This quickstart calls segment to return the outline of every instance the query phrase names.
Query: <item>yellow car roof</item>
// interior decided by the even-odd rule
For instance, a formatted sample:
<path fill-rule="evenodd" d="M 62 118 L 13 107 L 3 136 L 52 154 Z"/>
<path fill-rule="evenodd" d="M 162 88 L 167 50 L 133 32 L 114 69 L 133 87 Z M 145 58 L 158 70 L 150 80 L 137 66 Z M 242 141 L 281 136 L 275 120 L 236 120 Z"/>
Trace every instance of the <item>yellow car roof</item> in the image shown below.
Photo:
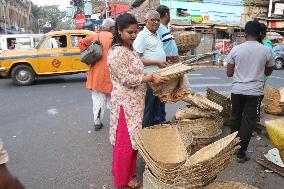
<path fill-rule="evenodd" d="M 87 30 L 63 30 L 61 31 L 55 31 L 47 33 L 46 36 L 54 35 L 58 35 L 71 34 L 77 34 L 75 33 L 81 34 L 85 34 L 90 35 L 94 33 L 93 31 Z"/>

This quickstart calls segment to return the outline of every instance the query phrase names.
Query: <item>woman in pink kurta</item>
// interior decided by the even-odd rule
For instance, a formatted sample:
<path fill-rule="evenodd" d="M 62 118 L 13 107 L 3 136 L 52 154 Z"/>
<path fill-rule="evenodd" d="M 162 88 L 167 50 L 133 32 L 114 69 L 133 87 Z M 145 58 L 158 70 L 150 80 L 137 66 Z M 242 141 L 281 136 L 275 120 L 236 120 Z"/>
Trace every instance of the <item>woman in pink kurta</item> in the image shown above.
<path fill-rule="evenodd" d="M 109 52 L 107 62 L 109 66 L 111 78 L 113 85 L 111 96 L 110 127 L 110 140 L 113 147 L 113 164 L 112 169 L 114 177 L 114 185 L 117 187 L 121 187 L 138 188 L 140 185 L 134 177 L 136 168 L 137 152 L 135 141 L 138 129 L 142 127 L 142 122 L 144 107 L 144 99 L 146 91 L 146 82 L 160 83 L 166 81 L 166 79 L 155 74 L 143 74 L 144 66 L 138 54 L 133 51 L 132 45 L 137 33 L 137 20 L 132 14 L 126 13 L 119 16 L 116 21 L 115 32 L 113 44 Z"/>

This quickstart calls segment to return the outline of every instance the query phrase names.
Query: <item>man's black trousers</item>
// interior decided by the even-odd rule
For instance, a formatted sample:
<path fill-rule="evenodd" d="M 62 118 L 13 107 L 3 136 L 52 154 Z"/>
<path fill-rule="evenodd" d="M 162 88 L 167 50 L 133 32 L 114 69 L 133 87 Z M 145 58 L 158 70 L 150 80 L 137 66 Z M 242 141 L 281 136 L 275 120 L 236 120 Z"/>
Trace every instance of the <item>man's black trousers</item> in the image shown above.
<path fill-rule="evenodd" d="M 231 97 L 232 107 L 231 128 L 231 133 L 238 131 L 238 137 L 239 135 L 241 141 L 240 144 L 241 148 L 239 150 L 237 154 L 240 157 L 244 156 L 250 141 L 254 127 L 256 126 L 257 115 L 257 111 L 258 105 L 263 96 L 254 96 L 250 95 L 234 94 L 232 92 Z"/>

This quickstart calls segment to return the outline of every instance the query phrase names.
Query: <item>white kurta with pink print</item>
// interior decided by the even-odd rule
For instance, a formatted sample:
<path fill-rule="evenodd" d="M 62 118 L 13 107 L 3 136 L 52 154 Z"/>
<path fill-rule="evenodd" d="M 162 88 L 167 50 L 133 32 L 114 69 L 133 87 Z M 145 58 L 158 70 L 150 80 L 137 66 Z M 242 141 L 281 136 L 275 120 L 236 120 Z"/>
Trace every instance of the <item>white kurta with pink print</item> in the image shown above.
<path fill-rule="evenodd" d="M 144 103 L 146 91 L 146 85 L 142 83 L 142 81 L 144 66 L 138 54 L 126 47 L 122 46 L 114 46 L 109 51 L 108 58 L 107 62 L 109 66 L 111 78 L 113 85 L 113 90 L 111 94 L 111 98 L 110 117 L 110 138 L 111 144 L 115 145 L 116 137 L 116 133 L 119 115 L 120 106 L 123 106 L 125 114 L 128 130 L 132 144 L 132 148 L 136 150 L 135 140 L 139 128 L 142 128 L 142 123 L 144 108 Z"/>

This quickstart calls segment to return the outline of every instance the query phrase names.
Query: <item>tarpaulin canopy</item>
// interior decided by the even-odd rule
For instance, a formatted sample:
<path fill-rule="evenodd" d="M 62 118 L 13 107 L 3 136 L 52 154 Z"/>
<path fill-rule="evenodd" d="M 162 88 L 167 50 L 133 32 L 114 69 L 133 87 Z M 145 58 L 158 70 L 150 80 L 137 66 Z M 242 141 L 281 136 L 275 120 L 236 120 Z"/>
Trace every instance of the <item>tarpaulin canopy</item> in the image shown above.
<path fill-rule="evenodd" d="M 114 15 L 129 11 L 131 10 L 129 5 L 116 3 L 112 2 L 110 3 L 109 4 L 110 12 L 110 16 L 114 16 Z M 105 7 L 102 12 L 102 15 L 105 14 Z"/>
<path fill-rule="evenodd" d="M 15 29 L 7 29 L 7 33 L 10 34 L 20 34 L 23 33 Z"/>

